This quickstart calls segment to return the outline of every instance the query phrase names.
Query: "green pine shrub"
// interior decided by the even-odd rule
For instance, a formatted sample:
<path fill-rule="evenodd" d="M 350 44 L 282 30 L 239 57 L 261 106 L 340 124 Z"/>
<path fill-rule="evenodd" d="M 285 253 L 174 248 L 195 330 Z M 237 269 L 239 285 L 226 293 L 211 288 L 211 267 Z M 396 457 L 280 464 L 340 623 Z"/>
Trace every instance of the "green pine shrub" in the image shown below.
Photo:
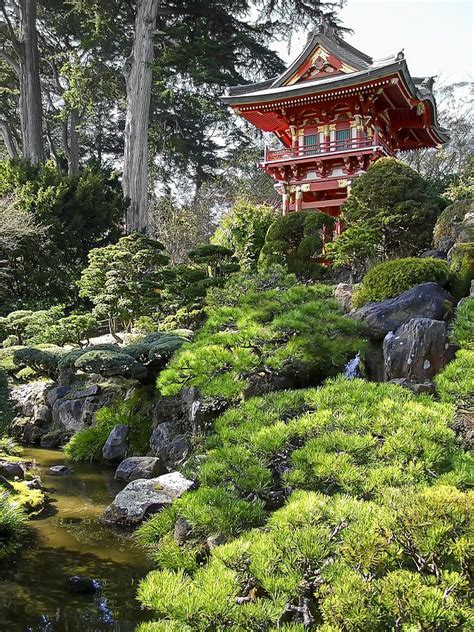
<path fill-rule="evenodd" d="M 32 369 L 35 375 L 52 379 L 56 379 L 58 375 L 58 365 L 65 351 L 59 348 L 43 349 L 31 347 L 25 347 L 15 351 L 13 355 L 13 361 L 18 369 L 25 368 Z"/>
<path fill-rule="evenodd" d="M 167 546 L 177 518 L 185 518 L 193 529 L 183 553 L 195 561 L 206 554 L 205 540 L 211 535 L 226 540 L 250 527 L 262 525 L 271 510 L 282 505 L 293 491 L 303 489 L 328 495 L 347 494 L 355 498 L 380 500 L 388 489 L 443 483 L 463 486 L 469 481 L 469 459 L 458 452 L 451 424 L 454 409 L 450 404 L 434 402 L 429 396 L 418 397 L 406 389 L 390 384 L 378 384 L 338 377 L 317 389 L 282 391 L 258 398 L 252 398 L 222 414 L 215 422 L 215 434 L 209 438 L 207 451 L 198 472 L 199 488 L 184 495 L 170 507 L 148 520 L 138 531 L 139 541 L 150 548 L 158 565 L 170 569 L 157 553 L 164 542 Z"/>
<path fill-rule="evenodd" d="M 147 374 L 146 369 L 129 355 L 125 353 L 103 350 L 98 350 L 87 351 L 74 362 L 75 368 L 85 373 L 99 374 L 104 377 L 122 376 L 140 380 L 145 378 Z"/>
<path fill-rule="evenodd" d="M 332 229 L 335 219 L 324 213 L 312 211 L 301 211 L 278 217 L 274 221 L 269 228 L 260 255 L 258 265 L 262 270 L 275 265 L 285 265 L 288 271 L 304 279 L 319 279 L 324 276 L 325 266 L 314 260 L 323 257 L 323 234 L 325 229 Z"/>
<path fill-rule="evenodd" d="M 471 199 L 462 199 L 454 202 L 445 208 L 439 216 L 433 230 L 433 246 L 436 248 L 440 248 L 444 239 L 456 241 L 458 234 L 459 225 L 462 223 L 465 215 L 470 209 L 471 203 Z"/>
<path fill-rule="evenodd" d="M 467 605 L 469 541 L 474 505 L 474 494 L 460 491 L 453 487 L 439 485 L 427 489 L 388 490 L 379 504 L 338 494 L 331 497 L 318 492 L 294 491 L 285 507 L 274 513 L 263 530 L 255 529 L 228 543 L 214 548 L 207 562 L 192 573 L 168 568 L 151 572 L 140 584 L 138 594 L 140 602 L 168 624 L 202 631 L 212 629 L 259 630 L 286 629 L 355 630 L 383 631 L 390 629 L 455 630 L 468 629 L 473 616 Z"/>
<path fill-rule="evenodd" d="M 474 297 L 464 300 L 456 309 L 455 318 L 451 330 L 451 338 L 452 342 L 460 346 L 460 347 L 474 351 Z"/>
<path fill-rule="evenodd" d="M 94 426 L 82 429 L 73 436 L 64 448 L 66 454 L 72 461 L 85 462 L 102 462 L 102 450 L 111 431 L 117 425 L 126 425 L 130 428 L 127 436 L 128 452 L 129 456 L 147 455 L 149 448 L 149 440 L 152 429 L 152 416 L 150 410 L 150 397 L 147 391 L 143 390 L 130 399 L 113 403 L 112 405 L 101 408 L 95 414 Z"/>
<path fill-rule="evenodd" d="M 360 326 L 354 321 L 344 317 L 332 296 L 331 287 L 321 285 L 307 286 L 296 283 L 290 287 L 280 287 L 278 275 L 274 280 L 276 287 L 263 290 L 248 290 L 248 283 L 239 293 L 238 286 L 231 280 L 230 290 L 216 291 L 211 297 L 207 320 L 193 342 L 184 344 L 158 378 L 157 385 L 162 395 L 177 395 L 183 386 L 196 386 L 205 395 L 234 399 L 244 394 L 254 376 L 270 380 L 281 376 L 286 382 L 300 386 L 314 383 L 339 372 L 345 365 L 365 344 L 359 336 Z M 231 295 L 229 307 L 225 302 L 227 291 Z"/>
<path fill-rule="evenodd" d="M 474 400 L 474 350 L 462 349 L 456 353 L 455 359 L 446 366 L 435 378 L 436 387 L 439 395 L 442 401 L 458 404 Z"/>
<path fill-rule="evenodd" d="M 407 258 L 390 260 L 375 265 L 364 277 L 360 286 L 356 291 L 353 298 L 353 307 L 360 307 L 370 302 L 382 301 L 399 295 L 405 291 L 419 284 L 427 282 L 435 282 L 445 286 L 450 279 L 450 269 L 446 261 L 433 258 L 422 258 L 409 257 Z"/>

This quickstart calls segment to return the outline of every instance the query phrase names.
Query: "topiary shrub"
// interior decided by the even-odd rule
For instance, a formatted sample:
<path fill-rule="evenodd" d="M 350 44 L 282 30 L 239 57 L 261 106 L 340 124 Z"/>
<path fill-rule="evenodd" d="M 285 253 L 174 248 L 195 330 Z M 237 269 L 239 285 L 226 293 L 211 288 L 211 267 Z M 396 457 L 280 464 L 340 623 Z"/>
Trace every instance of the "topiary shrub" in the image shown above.
<path fill-rule="evenodd" d="M 66 454 L 71 460 L 82 462 L 102 462 L 102 450 L 111 431 L 118 424 L 128 425 L 129 429 L 127 437 L 128 451 L 130 456 L 146 455 L 149 449 L 149 441 L 152 428 L 153 418 L 149 409 L 151 400 L 148 391 L 143 391 L 128 400 L 114 403 L 110 406 L 99 409 L 95 414 L 94 425 L 79 431 L 73 436 L 64 448 Z"/>
<path fill-rule="evenodd" d="M 269 227 L 259 259 L 259 268 L 264 269 L 277 265 L 285 265 L 288 271 L 304 279 L 320 279 L 324 272 L 324 265 L 314 260 L 323 257 L 323 234 L 325 229 L 332 229 L 335 219 L 323 213 L 312 211 L 293 212 L 285 216 L 278 217 Z"/>
<path fill-rule="evenodd" d="M 451 273 L 453 278 L 452 283 L 452 293 L 454 298 L 458 300 L 469 294 L 472 280 L 474 279 L 474 242 L 470 243 L 458 243 L 450 251 Z"/>
<path fill-rule="evenodd" d="M 396 259 L 377 264 L 364 276 L 361 286 L 354 292 L 353 301 L 354 307 L 360 307 L 369 302 L 375 302 L 398 296 L 405 291 L 419 284 L 427 282 L 435 282 L 445 286 L 450 279 L 450 269 L 446 261 L 433 258 L 426 258 L 422 259 L 411 257 L 410 258 Z"/>
<path fill-rule="evenodd" d="M 360 326 L 353 320 L 345 318 L 335 302 L 330 287 L 320 285 L 308 286 L 297 284 L 286 289 L 278 287 L 264 291 L 247 291 L 238 297 L 238 287 L 231 285 L 232 306 L 209 305 L 209 318 L 192 343 L 185 343 L 158 377 L 157 386 L 163 395 L 177 395 L 183 386 L 199 388 L 203 394 L 231 400 L 240 397 L 257 383 L 269 390 L 291 384 L 306 385 L 335 374 L 365 345 L 359 336 Z M 226 290 L 213 296 L 224 298 Z"/>
<path fill-rule="evenodd" d="M 455 359 L 446 366 L 443 371 L 435 377 L 435 382 L 438 393 L 442 401 L 451 402 L 456 404 L 460 404 L 474 400 L 474 350 L 462 349 L 456 353 Z"/>
<path fill-rule="evenodd" d="M 474 351 L 474 297 L 464 299 L 464 300 L 456 309 L 455 319 L 451 331 L 451 338 L 452 342 L 459 345 L 460 347 Z"/>
<path fill-rule="evenodd" d="M 62 349 L 52 350 L 46 350 L 30 347 L 17 349 L 13 355 L 13 363 L 19 368 L 29 368 L 33 370 L 36 375 L 46 377 L 52 379 L 56 379 L 59 371 L 59 363 L 64 353 Z"/>
<path fill-rule="evenodd" d="M 87 351 L 78 358 L 74 364 L 75 368 L 87 373 L 99 374 L 104 377 L 122 376 L 140 380 L 145 378 L 147 373 L 145 368 L 137 362 L 128 354 L 111 351 L 101 350 L 94 350 L 92 351 Z"/>
<path fill-rule="evenodd" d="M 466 199 L 456 201 L 445 208 L 440 215 L 437 220 L 433 230 L 433 246 L 437 249 L 446 249 L 446 244 L 450 248 L 452 244 L 456 241 L 458 234 L 459 226 L 463 221 L 465 215 L 470 209 L 472 200 Z"/>

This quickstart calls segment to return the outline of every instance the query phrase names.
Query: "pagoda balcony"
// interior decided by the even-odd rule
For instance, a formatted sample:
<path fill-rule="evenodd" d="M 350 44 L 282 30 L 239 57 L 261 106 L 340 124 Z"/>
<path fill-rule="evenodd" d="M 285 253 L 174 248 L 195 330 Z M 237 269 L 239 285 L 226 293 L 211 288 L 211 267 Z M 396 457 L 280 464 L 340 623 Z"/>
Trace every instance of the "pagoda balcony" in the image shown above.
<path fill-rule="evenodd" d="M 394 152 L 375 134 L 374 137 L 364 139 L 358 138 L 334 141 L 330 141 L 316 145 L 310 145 L 292 148 L 272 149 L 265 145 L 263 164 L 280 163 L 288 161 L 303 161 L 317 157 L 318 159 L 333 158 L 339 156 L 343 157 L 346 153 L 360 153 L 381 152 L 388 156 L 394 156 Z"/>

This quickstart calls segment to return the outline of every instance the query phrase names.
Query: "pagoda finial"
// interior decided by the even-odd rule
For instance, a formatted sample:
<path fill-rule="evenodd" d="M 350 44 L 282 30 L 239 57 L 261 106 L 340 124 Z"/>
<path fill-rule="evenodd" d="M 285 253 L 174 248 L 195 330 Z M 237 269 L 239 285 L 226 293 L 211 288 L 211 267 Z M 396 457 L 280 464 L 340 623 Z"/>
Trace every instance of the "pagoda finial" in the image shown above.
<path fill-rule="evenodd" d="M 331 37 L 335 35 L 335 32 L 329 17 L 330 16 L 323 14 L 320 15 L 317 31 L 322 34 L 327 35 L 325 36 Z"/>

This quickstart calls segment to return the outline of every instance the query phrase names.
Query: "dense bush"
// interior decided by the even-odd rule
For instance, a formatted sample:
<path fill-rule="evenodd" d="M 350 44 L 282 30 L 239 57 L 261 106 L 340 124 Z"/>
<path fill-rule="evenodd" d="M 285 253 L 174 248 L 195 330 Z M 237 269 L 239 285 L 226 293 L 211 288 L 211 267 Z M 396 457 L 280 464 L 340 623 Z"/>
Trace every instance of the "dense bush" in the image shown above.
<path fill-rule="evenodd" d="M 100 462 L 102 458 L 102 449 L 113 427 L 119 424 L 127 425 L 129 429 L 127 440 L 129 454 L 134 456 L 147 454 L 149 447 L 149 441 L 152 425 L 152 417 L 150 409 L 151 398 L 149 392 L 143 391 L 131 398 L 100 409 L 95 414 L 95 422 L 93 426 L 81 430 L 74 435 L 65 447 L 65 452 L 72 461 L 95 461 Z"/>
<path fill-rule="evenodd" d="M 452 293 L 455 299 L 460 299 L 469 294 L 471 283 L 474 278 L 474 235 L 472 243 L 459 243 L 454 246 L 450 253 L 451 267 L 451 272 L 453 277 L 452 288 Z"/>
<path fill-rule="evenodd" d="M 453 487 L 465 485 L 469 475 L 468 457 L 458 451 L 450 425 L 454 407 L 417 396 L 397 386 L 339 378 L 318 389 L 281 392 L 250 400 L 224 413 L 218 420 L 199 474 L 200 488 L 182 496 L 173 506 L 154 516 L 139 529 L 139 539 L 150 547 L 157 567 L 140 585 L 138 598 L 160 618 L 185 629 L 202 630 L 223 628 L 249 630 L 293 629 L 384 630 L 399 622 L 425 629 L 461 629 L 468 617 L 466 607 L 468 538 L 474 498 Z M 189 530 L 184 542 L 172 537 L 177 519 L 185 519 Z M 210 536 L 224 543 L 209 551 L 206 539 Z M 245 530 L 261 525 L 268 519 L 264 529 Z"/>
<path fill-rule="evenodd" d="M 13 359 L 14 364 L 20 369 L 29 368 L 38 376 L 52 379 L 56 379 L 58 375 L 58 365 L 64 353 L 63 349 L 43 349 L 31 347 L 21 348 L 14 352 Z"/>
<path fill-rule="evenodd" d="M 60 318 L 57 322 L 46 327 L 35 335 L 34 342 L 54 344 L 60 346 L 71 344 L 82 346 L 89 343 L 89 339 L 93 336 L 98 334 L 99 324 L 96 318 L 93 314 L 73 314 L 64 318 Z"/>
<path fill-rule="evenodd" d="M 474 351 L 474 297 L 465 299 L 457 308 L 455 317 L 451 331 L 451 338 L 454 343 L 459 345 L 460 347 Z"/>
<path fill-rule="evenodd" d="M 234 252 L 241 266 L 245 269 L 251 269 L 256 267 L 268 228 L 276 218 L 276 213 L 274 208 L 266 204 L 254 204 L 244 199 L 239 199 L 231 210 L 223 216 L 215 233 L 211 240 L 215 244 L 227 247 Z"/>
<path fill-rule="evenodd" d="M 435 282 L 445 286 L 450 278 L 450 269 L 446 261 L 432 258 L 410 258 L 396 259 L 377 264 L 364 276 L 361 286 L 356 291 L 353 298 L 353 305 L 358 308 L 369 302 L 380 301 L 397 296 L 412 287 L 425 282 Z"/>
<path fill-rule="evenodd" d="M 34 311 L 30 310 L 18 310 L 10 313 L 4 317 L 0 318 L 0 337 L 3 339 L 7 337 L 13 336 L 14 338 L 10 340 L 8 346 L 35 343 L 49 342 L 51 341 L 42 339 L 45 329 L 55 324 L 64 314 L 64 309 L 61 305 L 45 310 Z"/>
<path fill-rule="evenodd" d="M 303 211 L 278 217 L 269 227 L 259 259 L 259 267 L 263 269 L 276 265 L 285 265 L 289 271 L 304 279 L 320 279 L 324 272 L 324 266 L 317 259 L 323 257 L 323 238 L 325 229 L 332 229 L 335 219 L 325 214 L 313 211 Z"/>
<path fill-rule="evenodd" d="M 197 386 L 203 394 L 231 399 L 241 397 L 255 378 L 270 385 L 281 377 L 288 384 L 306 385 L 335 374 L 343 368 L 349 359 L 361 349 L 363 342 L 358 336 L 359 326 L 355 321 L 344 318 L 333 298 L 331 288 L 324 286 L 305 286 L 297 283 L 283 290 L 276 276 L 273 288 L 261 291 L 247 290 L 249 283 L 239 294 L 237 286 L 231 282 L 230 294 L 235 298 L 228 307 L 225 302 L 209 307 L 208 319 L 193 342 L 184 345 L 160 375 L 157 384 L 163 395 L 176 395 L 183 386 Z M 226 289 L 213 295 L 224 298 Z"/>
<path fill-rule="evenodd" d="M 10 251 L 0 253 L 2 264 L 2 283 L 0 289 L 0 303 L 5 314 L 15 309 L 36 309 L 59 303 L 73 304 L 78 300 L 76 282 L 79 272 L 87 261 L 87 254 L 91 248 L 102 246 L 116 240 L 120 233 L 124 212 L 124 202 L 118 176 L 103 168 L 92 166 L 85 168 L 78 175 L 70 176 L 51 163 L 33 165 L 23 161 L 0 160 L 0 197 L 13 196 L 15 207 L 28 214 L 43 230 L 34 231 L 22 240 Z"/>
<path fill-rule="evenodd" d="M 474 350 L 462 349 L 457 352 L 455 359 L 446 366 L 443 371 L 435 377 L 435 381 L 438 393 L 443 401 L 460 404 L 474 400 Z"/>
<path fill-rule="evenodd" d="M 471 200 L 459 200 L 451 204 L 444 209 L 437 220 L 433 230 L 433 245 L 435 248 L 439 248 L 444 245 L 442 240 L 447 240 L 452 242 L 457 240 L 459 226 L 462 222 L 466 213 L 470 210 Z"/>
<path fill-rule="evenodd" d="M 361 258 L 367 261 L 380 260 L 395 257 L 417 255 L 430 246 L 434 224 L 444 205 L 443 199 L 437 195 L 431 183 L 406 164 L 392 158 L 382 158 L 369 167 L 366 173 L 357 178 L 351 188 L 350 195 L 342 210 L 345 227 L 350 233 L 337 239 L 331 249 L 331 256 L 340 260 L 341 265 L 354 265 L 361 268 Z"/>

